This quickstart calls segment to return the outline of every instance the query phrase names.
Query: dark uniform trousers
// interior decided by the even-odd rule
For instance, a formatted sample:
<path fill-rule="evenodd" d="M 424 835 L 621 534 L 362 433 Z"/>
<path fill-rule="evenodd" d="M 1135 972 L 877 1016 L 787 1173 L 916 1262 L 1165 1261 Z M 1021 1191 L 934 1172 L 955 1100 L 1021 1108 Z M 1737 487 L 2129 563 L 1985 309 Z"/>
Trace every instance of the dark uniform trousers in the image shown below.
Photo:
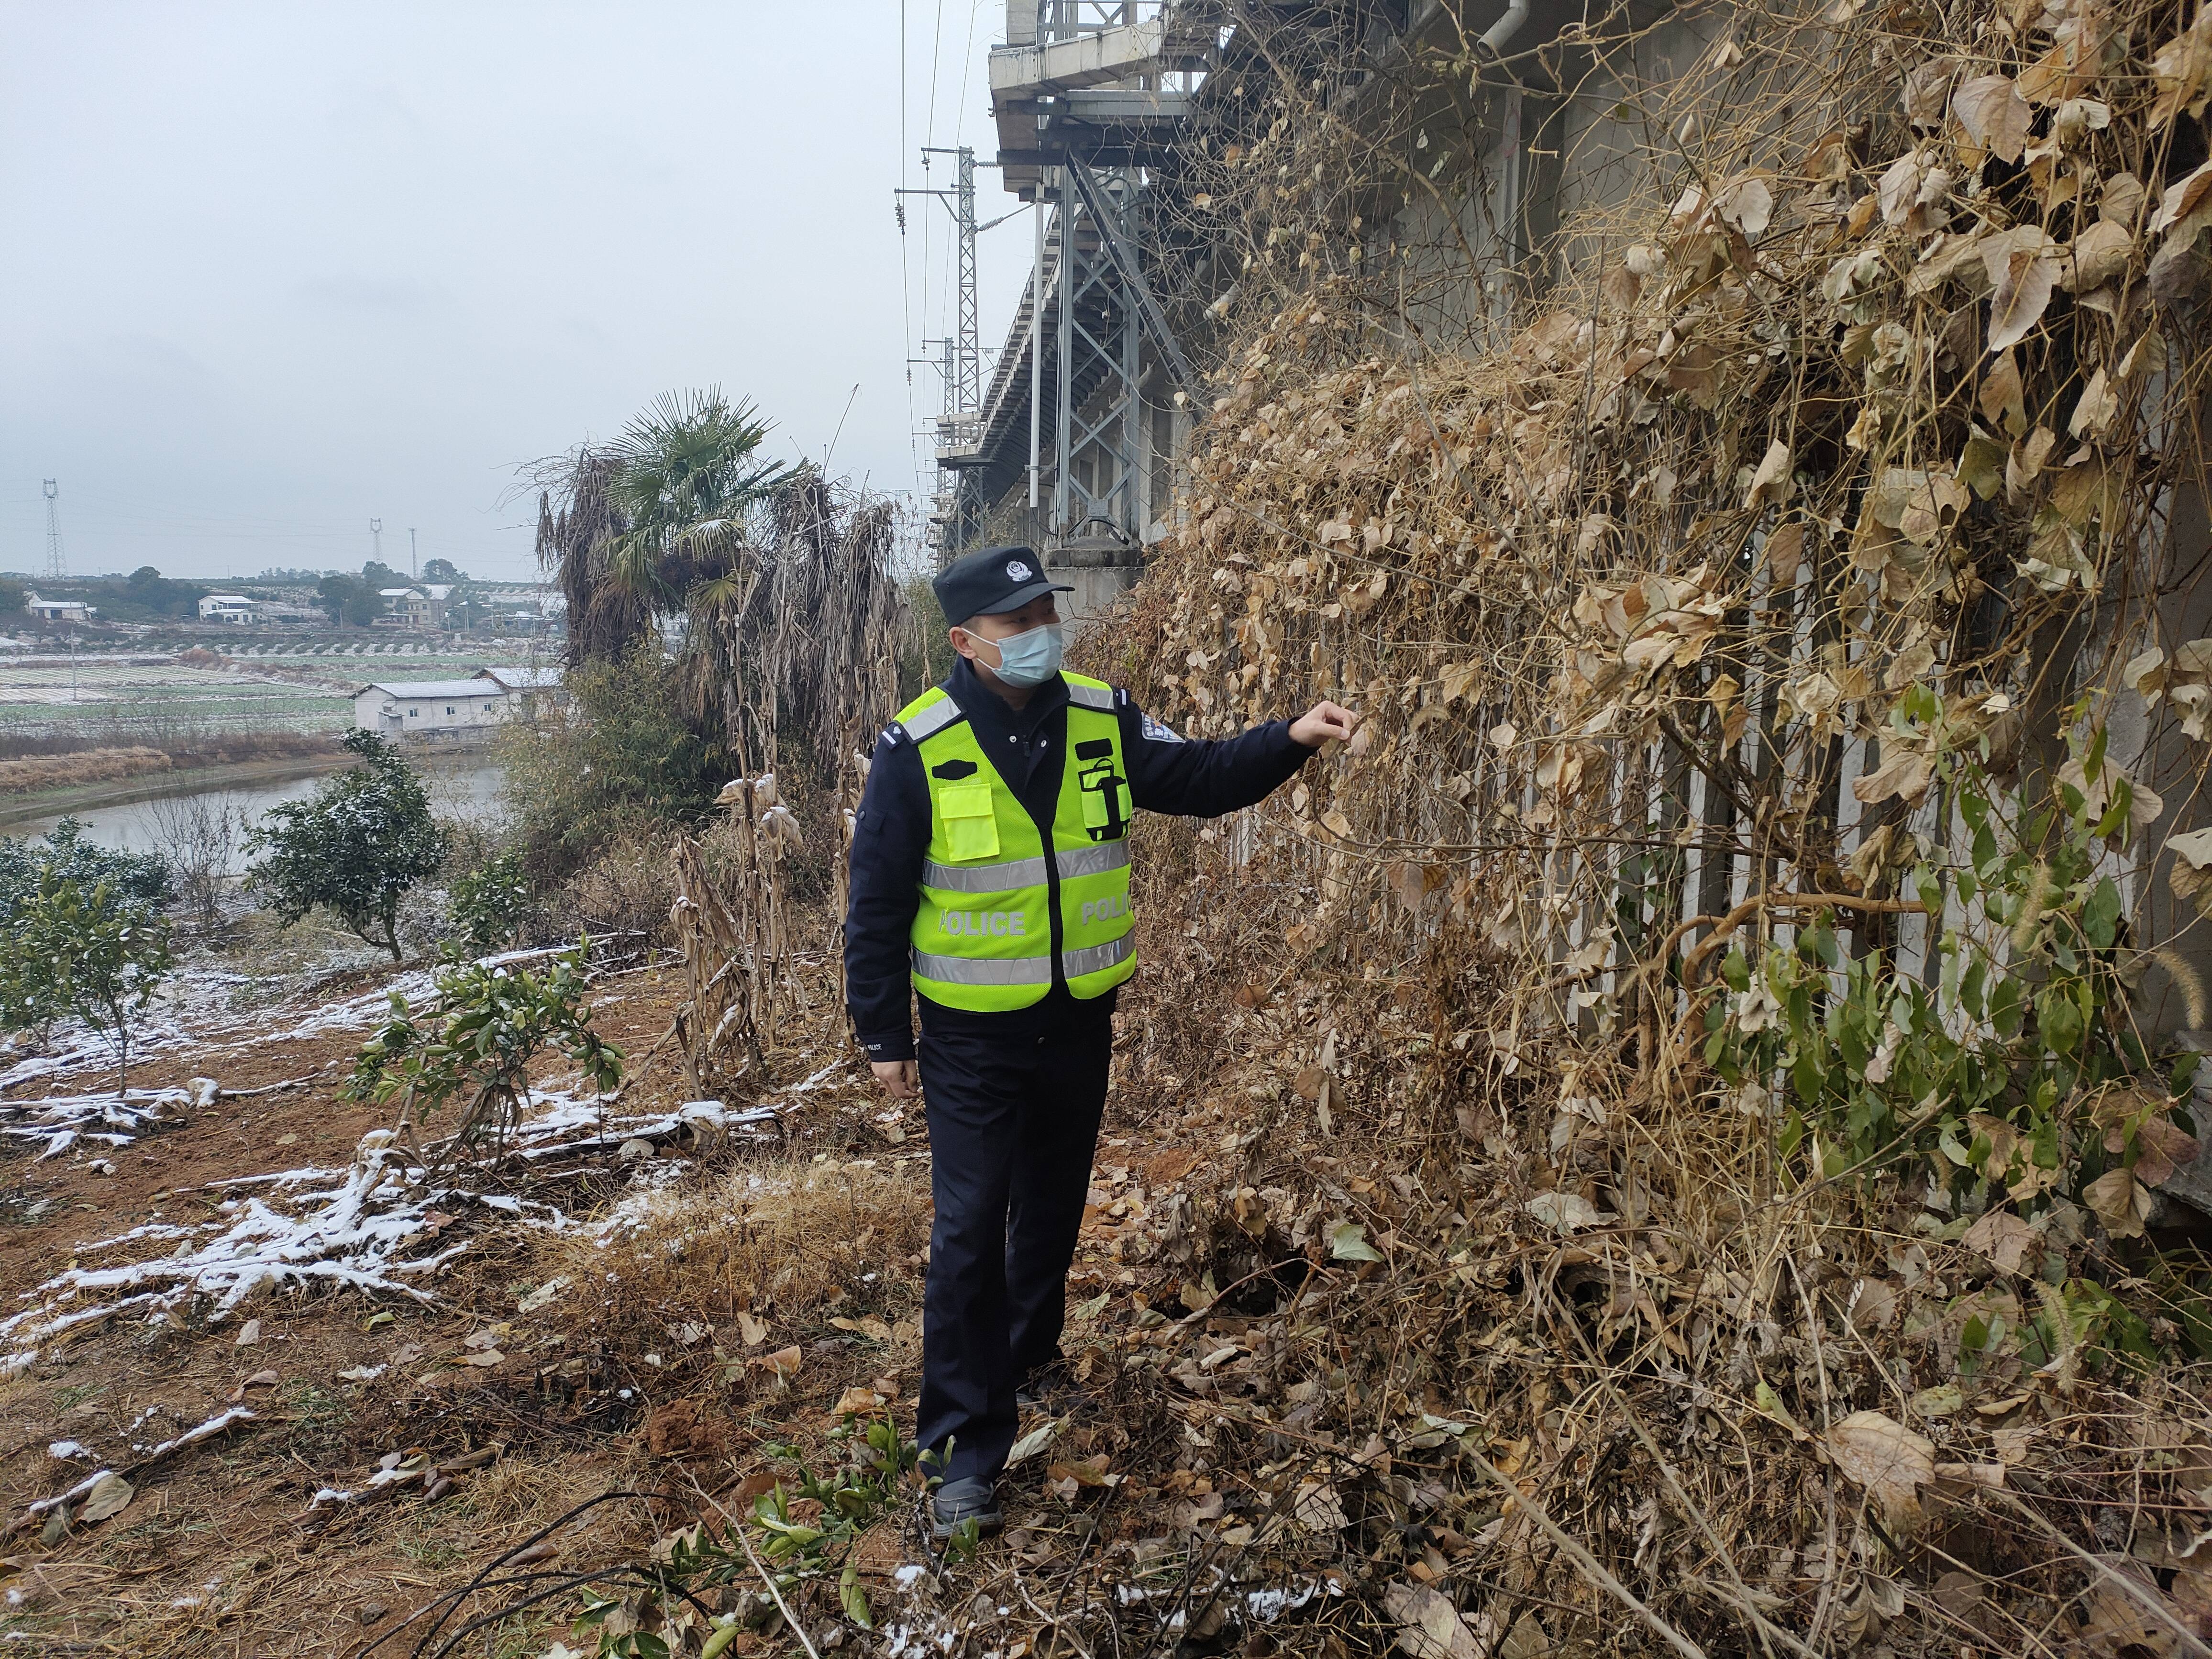
<path fill-rule="evenodd" d="M 947 1457 L 945 1478 L 996 1477 L 1017 1437 L 1016 1389 L 1026 1374 L 1055 1358 L 1065 1319 L 1065 1281 L 1080 1228 L 1108 1080 L 1112 1037 L 1111 1018 L 1094 1017 L 1010 1044 L 1003 1038 L 924 1025 L 917 1054 L 931 1141 L 934 1217 L 924 1305 L 924 1372 L 916 1425 L 919 1443 Z"/>

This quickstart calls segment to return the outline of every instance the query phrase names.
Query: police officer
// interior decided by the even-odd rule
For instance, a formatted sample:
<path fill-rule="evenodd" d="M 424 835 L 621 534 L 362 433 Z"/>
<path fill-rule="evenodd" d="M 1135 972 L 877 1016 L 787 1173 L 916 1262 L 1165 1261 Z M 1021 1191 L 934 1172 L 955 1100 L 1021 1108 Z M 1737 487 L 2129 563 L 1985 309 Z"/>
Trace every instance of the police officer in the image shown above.
<path fill-rule="evenodd" d="M 1018 1411 L 1053 1384 L 1064 1316 L 1064 1282 L 1077 1240 L 1107 1085 L 1115 991 L 1135 970 L 1127 831 L 1136 808 L 1210 817 L 1255 803 L 1285 782 L 1327 738 L 1350 737 L 1358 717 L 1325 701 L 1294 721 L 1274 721 L 1222 742 L 1187 741 L 1136 708 L 1127 692 L 1061 669 L 1062 635 L 1051 584 L 1033 550 L 994 547 L 958 559 L 933 582 L 957 658 L 950 678 L 909 704 L 878 740 L 856 822 L 845 939 L 848 1011 L 880 1084 L 898 1101 L 926 1085 L 935 1213 L 927 1283 L 918 1439 L 943 1460 L 931 1518 L 939 1537 L 970 1519 L 987 1530 L 1000 1523 L 994 1484 L 1015 1437 Z M 922 1032 L 917 1066 L 908 990 L 919 994 Z"/>

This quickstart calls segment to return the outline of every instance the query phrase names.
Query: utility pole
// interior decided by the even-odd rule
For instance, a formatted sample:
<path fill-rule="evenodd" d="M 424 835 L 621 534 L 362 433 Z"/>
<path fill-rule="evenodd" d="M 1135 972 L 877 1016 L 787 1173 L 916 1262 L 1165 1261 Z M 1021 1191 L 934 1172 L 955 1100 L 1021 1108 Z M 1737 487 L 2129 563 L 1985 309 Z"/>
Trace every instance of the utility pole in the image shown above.
<path fill-rule="evenodd" d="M 374 518 L 368 522 L 372 535 L 373 550 L 373 559 L 376 563 L 381 564 L 380 550 L 381 518 Z"/>
<path fill-rule="evenodd" d="M 942 343 L 943 413 L 937 422 L 936 450 L 939 458 L 936 544 L 945 551 L 957 550 L 966 538 L 959 506 L 961 494 L 957 469 L 947 464 L 947 457 L 971 450 L 980 432 L 983 392 L 976 275 L 975 158 L 973 148 L 922 147 L 924 169 L 933 154 L 956 157 L 956 182 L 951 189 L 900 189 L 894 192 L 901 228 L 904 229 L 903 198 L 908 195 L 929 197 L 943 201 L 956 223 L 957 268 L 955 329 Z"/>
<path fill-rule="evenodd" d="M 410 580 L 419 579 L 419 570 L 417 563 L 416 547 L 416 529 L 410 526 L 409 532 L 410 550 Z"/>
<path fill-rule="evenodd" d="M 66 580 L 68 572 L 59 524 L 58 481 L 51 478 L 41 481 L 46 507 L 47 567 L 46 574 L 49 580 L 57 581 Z"/>
<path fill-rule="evenodd" d="M 957 229 L 957 319 L 952 356 L 957 395 L 951 406 L 963 415 L 979 413 L 981 407 L 981 350 L 976 271 L 978 225 L 975 205 L 975 155 L 972 146 L 956 149 L 924 148 L 924 157 L 934 154 L 954 155 L 957 165 L 956 183 L 951 190 L 912 192 L 934 195 L 945 201 Z"/>

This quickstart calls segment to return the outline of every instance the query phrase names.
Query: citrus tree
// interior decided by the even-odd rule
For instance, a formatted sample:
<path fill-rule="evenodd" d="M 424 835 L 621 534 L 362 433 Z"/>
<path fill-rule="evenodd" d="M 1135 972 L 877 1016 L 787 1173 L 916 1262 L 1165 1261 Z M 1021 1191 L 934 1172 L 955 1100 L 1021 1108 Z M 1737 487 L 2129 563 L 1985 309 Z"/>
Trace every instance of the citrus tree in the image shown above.
<path fill-rule="evenodd" d="M 418 1018 L 400 991 L 391 992 L 392 1018 L 362 1050 L 347 1091 L 353 1098 L 401 1102 L 403 1119 L 412 1124 L 459 1099 L 462 1110 L 453 1139 L 461 1145 L 501 1136 L 519 1121 L 530 1096 L 530 1067 L 547 1048 L 556 1050 L 578 1069 L 587 1085 L 605 1094 L 620 1085 L 624 1055 L 592 1030 L 586 963 L 588 940 L 556 953 L 542 973 L 519 963 L 448 962 L 436 975 L 434 1000 Z"/>
<path fill-rule="evenodd" d="M 118 1050 L 118 1091 L 126 1087 L 131 1031 L 173 964 L 169 928 L 158 913 L 115 884 L 103 880 L 88 888 L 50 866 L 33 891 L 16 902 L 6 928 L 0 930 L 0 1020 L 12 1030 L 43 1029 L 58 1017 L 75 1016 L 110 1038 Z"/>
<path fill-rule="evenodd" d="M 365 942 L 389 950 L 395 962 L 403 955 L 396 933 L 397 910 L 408 890 L 441 868 L 445 837 L 433 817 L 423 783 L 396 745 L 374 732 L 357 729 L 346 735 L 344 747 L 361 757 L 362 763 L 321 785 L 311 798 L 270 807 L 248 841 L 248 851 L 267 855 L 248 870 L 246 881 L 287 927 L 319 907 L 327 909 Z"/>

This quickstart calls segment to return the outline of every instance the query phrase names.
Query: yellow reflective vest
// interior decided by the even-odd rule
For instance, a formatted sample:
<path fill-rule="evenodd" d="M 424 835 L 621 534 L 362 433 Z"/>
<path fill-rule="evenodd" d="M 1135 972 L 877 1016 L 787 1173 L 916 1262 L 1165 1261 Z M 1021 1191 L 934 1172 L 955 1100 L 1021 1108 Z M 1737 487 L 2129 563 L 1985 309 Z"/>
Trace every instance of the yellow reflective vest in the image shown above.
<path fill-rule="evenodd" d="M 1133 809 L 1114 692 L 1102 682 L 1064 672 L 1069 695 L 1066 756 L 1049 842 L 983 751 L 959 706 L 941 689 L 933 688 L 902 710 L 896 721 L 921 758 L 931 801 L 931 834 L 911 939 L 911 973 L 915 989 L 943 1006 L 973 1012 L 1015 1011 L 1042 1000 L 1054 982 L 1054 955 L 1072 994 L 1093 999 L 1126 981 L 1135 969 L 1127 837 Z"/>

